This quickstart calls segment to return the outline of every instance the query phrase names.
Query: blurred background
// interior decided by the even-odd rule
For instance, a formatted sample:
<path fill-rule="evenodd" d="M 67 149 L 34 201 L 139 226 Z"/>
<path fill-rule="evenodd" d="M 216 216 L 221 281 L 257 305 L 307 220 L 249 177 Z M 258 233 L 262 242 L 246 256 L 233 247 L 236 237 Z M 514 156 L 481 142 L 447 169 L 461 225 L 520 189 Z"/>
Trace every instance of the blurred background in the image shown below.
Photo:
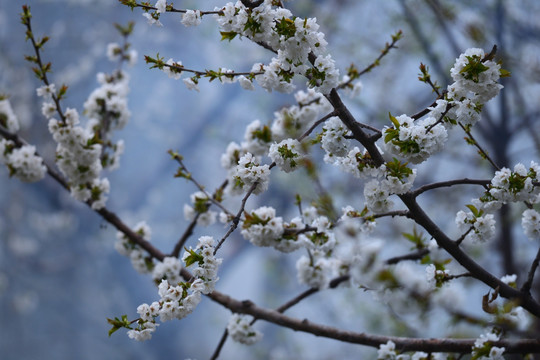
<path fill-rule="evenodd" d="M 177 13 L 162 15 L 163 28 L 148 25 L 138 9 L 133 11 L 113 0 L 29 0 L 35 36 L 51 36 L 43 52 L 44 60 L 52 62 L 51 82 L 70 86 L 63 106 L 81 109 L 86 97 L 97 87 L 96 72 L 112 72 L 117 66 L 106 59 L 107 43 L 122 41 L 113 24 L 137 23 L 130 41 L 139 54 L 137 65 L 126 69 L 130 76 L 129 107 L 133 118 L 117 136 L 126 142 L 119 170 L 106 174 L 112 185 L 107 206 L 131 226 L 144 219 L 152 229 L 152 241 L 164 252 L 169 252 L 187 225 L 182 208 L 196 188 L 185 180 L 172 178 L 177 167 L 167 154 L 169 148 L 183 154 L 187 168 L 209 189 L 214 189 L 226 176 L 218 160 L 230 141 L 242 142 L 245 126 L 255 119 L 270 123 L 276 110 L 295 103 L 292 95 L 242 90 L 239 85 L 201 82 L 200 93 L 187 90 L 182 82 L 169 79 L 165 74 L 144 64 L 143 55 L 159 55 L 181 61 L 187 67 L 201 70 L 222 67 L 248 72 L 254 62 L 268 62 L 272 54 L 244 39 L 221 43 L 217 24 L 209 17 L 197 28 L 184 28 Z M 109 338 L 106 318 L 125 314 L 134 319 L 137 305 L 158 299 L 151 278 L 137 274 L 128 260 L 114 251 L 115 230 L 49 178 L 31 185 L 9 178 L 7 169 L 0 168 L 0 358 L 6 359 L 205 359 L 211 357 L 231 313 L 206 299 L 187 319 L 162 324 L 151 341 L 140 343 L 130 340 L 122 329 Z M 316 17 L 342 74 L 352 62 L 361 70 L 372 62 L 399 28 L 405 36 L 375 70 L 362 77 L 363 89 L 360 98 L 345 100 L 358 120 L 381 128 L 388 120 L 388 114 L 413 114 L 431 104 L 435 97 L 429 88 L 417 80 L 420 61 L 429 66 L 433 78 L 444 87 L 450 82 L 449 70 L 457 56 L 469 47 L 498 48 L 498 56 L 513 77 L 501 80 L 506 89 L 486 106 L 483 119 L 473 132 L 498 165 L 512 167 L 517 162 L 539 161 L 540 63 L 540 2 L 533 0 L 508 1 L 374 0 L 307 1 L 299 0 L 284 3 L 299 17 Z M 294 316 L 353 330 L 396 335 L 439 336 L 454 334 L 477 337 L 483 326 L 452 324 L 453 315 L 425 309 L 407 315 L 380 303 L 369 294 L 348 288 L 320 292 L 289 312 Z M 50 139 L 35 89 L 40 85 L 22 56 L 33 52 L 18 18 L 23 2 L 0 0 L 0 93 L 6 93 L 22 125 L 21 133 L 52 164 L 55 147 Z M 235 233 L 220 252 L 224 260 L 217 289 L 240 299 L 250 299 L 263 306 L 276 307 L 305 289 L 297 284 L 294 265 L 298 255 L 255 248 Z M 352 359 L 372 357 L 374 350 L 315 337 L 262 323 L 255 326 L 265 334 L 263 342 L 250 348 L 227 341 L 222 353 L 222 359 Z M 498 216 L 498 236 L 489 249 L 475 249 L 477 260 L 497 275 L 516 274 L 523 279 L 538 245 L 525 239 L 519 225 L 520 208 L 504 207 Z M 420 164 L 416 184 L 461 177 L 490 178 L 494 172 L 463 140 L 463 132 L 451 135 L 446 151 L 429 164 L 429 172 Z M 248 202 L 248 210 L 268 203 L 287 219 L 295 217 L 294 194 L 301 193 L 306 202 L 317 201 L 317 187 L 303 172 L 289 177 L 273 172 L 270 190 Z M 421 200 L 442 227 L 455 236 L 454 215 L 472 198 L 481 195 L 475 189 L 459 188 L 459 194 L 441 190 Z M 336 210 L 353 201 L 353 206 L 362 207 L 362 184 L 319 162 L 319 182 L 333 195 Z M 410 222 L 386 222 L 376 235 L 393 241 L 388 254 L 406 254 L 409 245 L 394 235 L 412 229 Z M 487 288 L 479 286 L 470 290 L 462 308 L 475 313 Z M 177 8 L 211 10 L 224 1 L 175 1 Z M 193 246 L 200 235 L 220 237 L 227 231 L 219 224 L 207 229 L 198 228 L 188 244 Z"/>

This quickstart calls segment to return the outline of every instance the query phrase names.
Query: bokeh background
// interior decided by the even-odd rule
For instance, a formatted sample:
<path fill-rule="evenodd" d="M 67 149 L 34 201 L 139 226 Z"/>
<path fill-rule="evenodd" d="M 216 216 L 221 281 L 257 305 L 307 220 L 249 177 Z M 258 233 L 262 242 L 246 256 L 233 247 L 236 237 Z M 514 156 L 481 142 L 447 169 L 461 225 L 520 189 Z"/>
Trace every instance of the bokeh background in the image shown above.
<path fill-rule="evenodd" d="M 211 190 L 223 181 L 225 174 L 218 161 L 229 141 L 242 141 L 245 126 L 255 118 L 270 123 L 277 108 L 294 104 L 293 96 L 266 92 L 259 88 L 250 93 L 236 85 L 201 82 L 200 93 L 187 90 L 183 84 L 144 64 L 143 55 L 156 55 L 182 61 L 185 66 L 198 69 L 229 68 L 246 72 L 254 62 L 268 62 L 272 54 L 244 39 L 221 43 L 216 23 L 209 17 L 198 28 L 185 28 L 176 14 L 162 16 L 163 27 L 149 26 L 139 10 L 132 11 L 113 0 L 34 0 L 25 2 L 32 7 L 34 34 L 51 36 L 43 54 L 46 61 L 52 62 L 52 82 L 70 86 L 64 105 L 82 110 L 83 102 L 97 85 L 96 72 L 111 72 L 117 65 L 106 60 L 107 43 L 121 41 L 113 23 L 136 22 L 130 41 L 139 54 L 137 65 L 126 69 L 130 75 L 129 107 L 133 118 L 118 135 L 127 144 L 120 169 L 107 175 L 111 182 L 111 193 L 107 206 L 131 226 L 144 219 L 152 227 L 152 242 L 167 253 L 188 224 L 183 215 L 183 207 L 196 187 L 182 179 L 172 178 L 177 168 L 166 152 L 171 148 L 185 156 L 188 169 Z M 162 324 L 150 342 L 132 342 L 121 329 L 109 339 L 106 318 L 127 314 L 132 318 L 139 303 L 154 301 L 158 296 L 150 278 L 138 275 L 127 260 L 114 251 L 115 230 L 85 206 L 76 202 L 50 178 L 35 184 L 22 184 L 1 168 L 0 179 L 0 359 L 157 359 L 210 358 L 231 313 L 206 299 L 188 319 Z M 329 49 L 343 73 L 352 62 L 361 70 L 376 58 L 392 34 L 401 28 L 405 37 L 378 68 L 364 76 L 361 97 L 346 101 L 359 120 L 382 128 L 389 114 L 415 113 L 434 101 L 430 88 L 416 80 L 420 61 L 429 66 L 434 79 L 444 86 L 449 83 L 449 70 L 455 58 L 467 48 L 500 46 L 498 54 L 513 77 L 503 80 L 504 92 L 489 104 L 475 133 L 500 166 L 539 159 L 540 35 L 540 3 L 533 0 L 500 1 L 376 0 L 307 1 L 299 0 L 285 2 L 300 17 L 317 17 L 329 43 Z M 0 0 L 0 93 L 7 93 L 22 125 L 21 136 L 33 143 L 51 164 L 55 148 L 50 139 L 35 90 L 40 85 L 22 56 L 32 52 L 19 19 L 22 1 Z M 235 233 L 220 253 L 225 259 L 218 285 L 220 291 L 270 307 L 276 307 L 305 289 L 297 284 L 294 266 L 297 255 L 283 255 L 268 249 L 256 249 Z M 339 289 L 320 293 L 290 311 L 292 315 L 359 331 L 426 336 L 444 335 L 449 328 L 439 326 L 447 314 L 429 313 L 436 321 L 427 327 L 378 303 L 371 295 L 348 289 Z M 222 359 L 352 359 L 373 356 L 373 350 L 327 340 L 261 323 L 256 326 L 266 334 L 262 343 L 250 348 L 228 341 L 223 350 Z M 527 242 L 519 228 L 519 212 L 506 206 L 499 216 L 499 233 L 489 250 L 478 250 L 477 259 L 497 274 L 523 274 L 537 245 Z M 446 151 L 417 179 L 418 184 L 460 176 L 491 177 L 493 172 L 462 140 L 463 134 L 453 134 Z M 248 202 L 248 209 L 269 203 L 288 219 L 295 216 L 294 195 L 299 192 L 307 201 L 316 200 L 316 187 L 303 173 L 288 177 L 273 172 L 271 190 Z M 336 209 L 351 201 L 361 204 L 362 185 L 321 163 L 321 184 L 335 195 Z M 457 193 L 422 199 L 439 223 L 452 234 L 454 214 L 477 193 L 462 189 Z M 175 7 L 210 10 L 224 1 L 175 1 Z M 463 306 L 472 312 L 480 308 L 479 297 L 487 289 L 477 286 Z M 208 229 L 197 229 L 189 245 L 201 235 L 222 236 L 227 229 L 218 224 Z M 394 236 L 411 224 L 396 223 L 388 225 L 378 236 Z M 475 336 L 482 327 L 458 329 L 464 335 Z M 393 244 L 388 252 L 406 250 L 407 244 Z"/>

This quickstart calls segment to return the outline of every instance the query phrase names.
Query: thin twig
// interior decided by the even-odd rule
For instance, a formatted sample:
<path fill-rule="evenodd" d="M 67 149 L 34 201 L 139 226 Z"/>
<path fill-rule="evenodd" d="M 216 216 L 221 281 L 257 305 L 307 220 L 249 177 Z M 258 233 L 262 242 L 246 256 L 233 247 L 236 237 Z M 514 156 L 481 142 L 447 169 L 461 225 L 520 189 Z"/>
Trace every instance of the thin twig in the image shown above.
<path fill-rule="evenodd" d="M 232 221 L 232 223 L 226 233 L 222 238 L 217 245 L 214 250 L 214 255 L 215 255 L 226 239 L 235 231 L 238 226 L 245 208 L 246 203 L 249 198 L 258 185 L 258 182 L 255 182 L 250 188 L 242 199 L 240 208 L 235 216 Z"/>
<path fill-rule="evenodd" d="M 466 178 L 462 179 L 458 179 L 452 180 L 433 183 L 421 186 L 410 193 L 415 197 L 416 197 L 425 192 L 431 190 L 446 187 L 450 187 L 456 185 L 462 185 L 466 184 L 475 185 L 481 185 L 485 187 L 491 183 L 491 180 L 475 179 L 471 179 Z"/>
<path fill-rule="evenodd" d="M 206 70 L 205 71 L 189 69 L 182 66 L 171 64 L 161 64 L 165 67 L 167 67 L 173 69 L 177 72 L 179 73 L 184 72 L 189 72 L 199 76 L 205 76 L 209 77 L 210 76 L 210 72 Z M 246 76 L 250 76 L 261 75 L 265 73 L 261 71 L 257 72 L 236 72 L 232 71 L 234 72 L 220 73 L 224 77 Z"/>
<path fill-rule="evenodd" d="M 532 286 L 535 274 L 540 262 L 540 247 L 535 258 L 532 263 L 528 274 L 527 280 L 523 285 L 520 290 L 522 292 L 526 293 L 530 295 L 530 291 Z"/>
<path fill-rule="evenodd" d="M 186 174 L 186 176 L 181 176 L 188 180 L 194 183 L 194 184 L 200 191 L 204 193 L 208 200 L 210 201 L 228 215 L 234 215 L 230 211 L 223 206 L 215 197 L 215 195 L 211 195 L 206 191 L 205 187 L 198 182 L 191 174 L 185 165 L 180 155 L 176 153 L 169 149 L 169 154 L 178 162 L 181 168 Z M 220 186 L 216 192 L 223 189 L 226 184 L 226 182 Z"/>
<path fill-rule="evenodd" d="M 389 265 L 397 264 L 398 263 L 405 260 L 419 260 L 421 259 L 430 252 L 427 248 L 425 248 L 409 254 L 393 257 L 386 260 L 385 263 Z"/>
<path fill-rule="evenodd" d="M 374 68 L 380 65 L 380 61 L 381 61 L 383 57 L 387 55 L 392 48 L 397 48 L 396 44 L 400 39 L 402 32 L 400 29 L 397 34 L 392 36 L 392 41 L 390 44 L 388 43 L 385 44 L 385 48 L 382 50 L 380 55 L 370 64 L 361 71 L 351 77 L 348 81 L 338 85 L 337 89 L 341 89 L 350 85 L 353 81 L 357 79 L 366 73 L 370 72 Z"/>
<path fill-rule="evenodd" d="M 459 246 L 464 240 L 467 236 L 474 228 L 474 226 L 471 226 L 469 229 L 456 240 L 455 241 L 456 245 L 458 245 Z"/>
<path fill-rule="evenodd" d="M 410 218 L 411 216 L 409 211 L 407 210 L 397 210 L 395 211 L 391 211 L 383 213 L 380 213 L 369 216 L 371 218 L 394 217 L 397 216 L 401 216 Z"/>
<path fill-rule="evenodd" d="M 478 150 L 482 157 L 489 161 L 494 168 L 498 171 L 500 170 L 500 167 L 493 161 L 485 150 L 481 147 L 477 141 L 473 136 L 470 130 L 468 130 L 465 126 L 460 123 L 459 124 L 460 126 L 463 130 L 468 136 L 473 143 L 473 144 Z"/>
<path fill-rule="evenodd" d="M 223 347 L 228 337 L 228 331 L 226 327 L 215 350 L 210 359 L 211 360 L 217 360 Z"/>
<path fill-rule="evenodd" d="M 201 214 L 200 212 L 197 212 L 189 225 L 184 232 L 176 244 L 172 252 L 171 251 L 171 256 L 175 257 L 179 257 L 181 251 L 189 237 L 193 234 L 193 231 Z"/>
<path fill-rule="evenodd" d="M 47 71 L 44 71 L 45 67 L 42 61 L 40 52 L 40 48 L 36 42 L 34 35 L 32 31 L 31 20 L 31 16 L 29 17 L 25 17 L 25 21 L 23 23 L 27 29 L 27 39 L 30 39 L 33 48 L 36 56 L 35 58 L 35 62 L 39 67 L 41 75 L 40 79 L 46 86 L 50 85 L 47 75 Z M 60 100 L 56 94 L 52 93 L 51 96 L 55 104 L 57 112 L 62 122 L 65 122 L 66 119 L 61 107 Z"/>
<path fill-rule="evenodd" d="M 307 131 L 298 138 L 299 143 L 300 142 L 305 138 L 310 135 L 313 130 L 322 123 L 323 123 L 330 118 L 337 115 L 335 111 L 333 111 L 331 112 L 315 122 Z"/>
<path fill-rule="evenodd" d="M 177 9 L 170 5 L 167 5 L 166 12 L 181 13 L 185 13 L 189 10 L 185 9 Z M 224 11 L 218 10 L 220 11 L 200 11 L 200 13 L 201 17 L 205 15 L 222 15 Z M 145 10 L 157 10 L 157 8 L 152 6 L 137 3 L 134 7 L 139 7 L 144 9 Z"/>

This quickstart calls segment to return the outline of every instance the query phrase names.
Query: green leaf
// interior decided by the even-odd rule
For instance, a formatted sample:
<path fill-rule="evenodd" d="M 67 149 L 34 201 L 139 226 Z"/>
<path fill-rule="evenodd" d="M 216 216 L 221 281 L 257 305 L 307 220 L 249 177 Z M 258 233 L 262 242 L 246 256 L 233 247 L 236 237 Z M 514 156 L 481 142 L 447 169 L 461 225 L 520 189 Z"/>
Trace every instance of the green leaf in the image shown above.
<path fill-rule="evenodd" d="M 391 121 L 394 125 L 396 129 L 399 129 L 400 125 L 397 119 L 394 116 L 393 117 L 389 111 L 389 117 Z"/>
<path fill-rule="evenodd" d="M 120 320 L 117 316 L 113 319 L 111 319 L 107 318 L 107 322 L 113 326 L 109 331 L 108 334 L 109 337 L 115 332 L 119 329 L 122 328 L 132 329 L 130 325 L 131 325 L 131 323 L 128 319 L 127 315 L 122 315 L 121 319 Z"/>
<path fill-rule="evenodd" d="M 204 260 L 203 256 L 197 253 L 192 249 L 188 249 L 185 247 L 184 246 L 185 251 L 189 253 L 189 255 L 185 258 L 184 262 L 185 260 L 186 267 L 188 267 L 193 264 L 196 263 L 202 264 L 204 261 Z"/>
<path fill-rule="evenodd" d="M 465 206 L 468 208 L 469 208 L 474 216 L 477 217 L 481 216 L 481 215 L 483 211 L 479 211 L 474 205 L 470 204 L 469 204 Z"/>
<path fill-rule="evenodd" d="M 507 70 L 501 68 L 499 71 L 500 75 L 501 78 L 508 77 L 512 76 L 511 75 L 511 72 Z"/>

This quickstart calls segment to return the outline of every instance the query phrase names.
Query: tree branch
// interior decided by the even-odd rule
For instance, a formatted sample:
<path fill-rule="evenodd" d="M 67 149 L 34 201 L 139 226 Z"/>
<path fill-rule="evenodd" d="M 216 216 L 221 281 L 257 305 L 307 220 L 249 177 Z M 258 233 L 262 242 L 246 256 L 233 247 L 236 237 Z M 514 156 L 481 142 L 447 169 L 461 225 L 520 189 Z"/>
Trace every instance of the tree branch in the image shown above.
<path fill-rule="evenodd" d="M 424 339 L 376 335 L 344 330 L 312 322 L 306 319 L 301 320 L 284 315 L 275 310 L 259 307 L 250 301 L 239 301 L 216 291 L 208 295 L 211 299 L 236 313 L 246 314 L 296 331 L 300 331 L 345 342 L 375 347 L 385 344 L 389 341 L 393 341 L 396 345 L 396 350 L 405 351 L 445 352 L 470 353 L 476 339 Z M 493 342 L 493 346 L 505 347 L 505 353 L 529 353 L 540 352 L 540 339 L 524 339 L 522 340 L 504 340 Z"/>
<path fill-rule="evenodd" d="M 491 180 L 473 179 L 463 178 L 465 179 L 458 179 L 452 180 L 433 183 L 421 186 L 410 193 L 415 197 L 416 197 L 423 193 L 427 191 L 444 187 L 450 187 L 456 185 L 461 185 L 466 184 L 487 186 L 491 183 Z"/>
<path fill-rule="evenodd" d="M 532 286 L 535 274 L 540 262 L 540 247 L 535 258 L 532 263 L 528 274 L 527 280 L 523 285 L 520 290 L 522 292 L 529 294 Z"/>

